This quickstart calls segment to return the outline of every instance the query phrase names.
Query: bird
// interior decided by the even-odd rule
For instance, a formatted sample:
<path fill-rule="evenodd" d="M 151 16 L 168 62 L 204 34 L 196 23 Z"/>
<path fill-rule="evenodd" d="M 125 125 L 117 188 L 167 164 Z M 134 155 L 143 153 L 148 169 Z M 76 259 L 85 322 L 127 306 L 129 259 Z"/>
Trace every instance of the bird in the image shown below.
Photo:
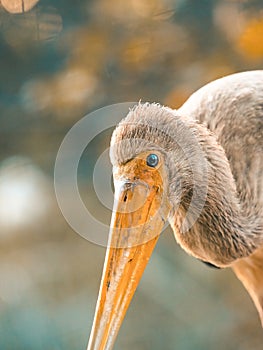
<path fill-rule="evenodd" d="M 112 349 L 127 309 L 164 226 L 167 221 L 173 230 L 176 241 L 187 253 L 211 266 L 219 268 L 231 268 L 241 281 L 253 300 L 263 327 L 263 114 L 263 70 L 235 73 L 218 79 L 209 83 L 193 93 L 183 105 L 177 110 L 155 103 L 137 103 L 117 125 L 112 135 L 110 149 L 110 157 L 113 167 L 113 173 L 115 196 L 106 255 L 94 320 L 88 345 L 88 350 L 108 350 Z"/>

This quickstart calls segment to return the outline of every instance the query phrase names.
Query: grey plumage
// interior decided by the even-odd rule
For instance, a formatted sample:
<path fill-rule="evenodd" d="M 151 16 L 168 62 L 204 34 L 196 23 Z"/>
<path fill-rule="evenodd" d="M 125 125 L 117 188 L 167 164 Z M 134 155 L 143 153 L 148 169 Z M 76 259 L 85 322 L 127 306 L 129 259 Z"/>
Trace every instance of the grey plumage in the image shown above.
<path fill-rule="evenodd" d="M 235 74 L 215 81 L 205 86 L 192 95 L 181 108 L 176 111 L 156 104 L 140 103 L 131 110 L 127 116 L 118 126 L 114 132 L 111 144 L 111 160 L 114 166 L 122 164 L 146 151 L 159 151 L 165 159 L 168 180 L 166 189 L 172 208 L 169 217 L 177 241 L 189 254 L 220 267 L 231 266 L 246 287 L 254 301 L 263 321 L 263 161 L 263 70 Z"/>

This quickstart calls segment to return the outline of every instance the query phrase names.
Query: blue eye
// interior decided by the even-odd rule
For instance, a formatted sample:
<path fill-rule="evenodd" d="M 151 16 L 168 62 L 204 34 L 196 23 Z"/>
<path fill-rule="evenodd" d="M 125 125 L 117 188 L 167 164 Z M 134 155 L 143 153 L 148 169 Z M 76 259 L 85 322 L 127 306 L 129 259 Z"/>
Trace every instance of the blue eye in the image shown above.
<path fill-rule="evenodd" d="M 159 161 L 159 159 L 157 155 L 155 154 L 149 154 L 147 157 L 146 162 L 148 166 L 152 167 L 156 167 Z"/>

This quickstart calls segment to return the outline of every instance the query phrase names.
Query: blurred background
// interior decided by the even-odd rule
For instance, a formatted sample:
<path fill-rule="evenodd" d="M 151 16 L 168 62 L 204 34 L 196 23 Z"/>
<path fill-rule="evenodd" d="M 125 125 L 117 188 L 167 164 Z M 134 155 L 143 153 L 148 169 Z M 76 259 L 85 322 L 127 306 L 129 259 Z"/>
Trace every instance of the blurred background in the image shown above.
<path fill-rule="evenodd" d="M 263 58 L 263 0 L 126 0 L 75 0 L 0 0 L 0 7 L 0 264 L 0 350 L 36 350 L 85 349 L 91 327 L 103 264 L 105 249 L 83 239 L 69 227 L 58 208 L 53 187 L 54 164 L 59 146 L 68 130 L 87 113 L 109 104 L 130 101 L 155 101 L 175 108 L 181 105 L 192 92 L 209 81 L 234 72 L 262 68 Z M 185 254 L 176 244 L 169 227 L 161 237 L 122 326 L 115 349 L 159 350 L 188 350 L 197 349 L 262 350 L 263 337 L 257 313 L 247 293 L 230 270 L 212 270 Z M 97 218 L 109 223 L 110 211 L 103 206 L 96 196 L 92 183 L 93 168 L 97 158 L 109 145 L 111 130 L 107 130 L 95 138 L 88 146 L 82 159 L 78 178 L 80 191 L 87 204 Z"/>

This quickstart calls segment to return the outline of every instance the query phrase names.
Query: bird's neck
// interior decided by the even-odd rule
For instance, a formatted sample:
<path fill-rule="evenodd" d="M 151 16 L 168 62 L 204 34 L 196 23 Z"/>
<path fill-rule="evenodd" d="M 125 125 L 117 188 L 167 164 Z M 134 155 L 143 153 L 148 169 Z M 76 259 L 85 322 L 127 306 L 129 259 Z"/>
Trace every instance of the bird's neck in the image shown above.
<path fill-rule="evenodd" d="M 248 256 L 259 247 L 263 244 L 262 229 L 262 222 L 259 222 L 260 218 L 257 213 L 249 212 L 243 204 L 236 189 L 235 181 L 232 174 L 229 162 L 222 147 L 218 143 L 215 136 L 203 125 L 197 124 L 195 128 L 198 140 L 206 159 L 206 174 L 201 178 L 200 173 L 197 182 L 203 182 L 203 187 L 206 191 L 201 193 L 199 201 L 193 201 L 194 186 L 196 183 L 195 179 L 182 186 L 188 187 L 181 199 L 180 205 L 170 218 L 170 223 L 174 230 L 176 238 L 180 245 L 189 253 L 198 258 L 218 266 L 227 266 L 237 260 Z M 188 224 L 189 230 L 183 230 Z M 200 211 L 200 202 L 202 206 Z M 201 197 L 205 194 L 205 198 Z"/>

